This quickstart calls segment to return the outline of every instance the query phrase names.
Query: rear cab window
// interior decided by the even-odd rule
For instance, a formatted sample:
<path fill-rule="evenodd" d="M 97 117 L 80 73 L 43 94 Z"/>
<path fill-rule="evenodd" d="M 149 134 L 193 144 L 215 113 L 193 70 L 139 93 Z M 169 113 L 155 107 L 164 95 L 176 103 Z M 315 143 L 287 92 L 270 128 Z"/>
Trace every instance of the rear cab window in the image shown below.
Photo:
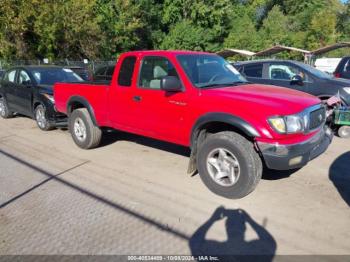
<path fill-rule="evenodd" d="M 129 56 L 125 58 L 124 58 L 119 71 L 118 80 L 118 84 L 119 86 L 123 86 L 130 87 L 132 83 L 133 74 L 135 66 L 136 60 L 136 56 Z"/>

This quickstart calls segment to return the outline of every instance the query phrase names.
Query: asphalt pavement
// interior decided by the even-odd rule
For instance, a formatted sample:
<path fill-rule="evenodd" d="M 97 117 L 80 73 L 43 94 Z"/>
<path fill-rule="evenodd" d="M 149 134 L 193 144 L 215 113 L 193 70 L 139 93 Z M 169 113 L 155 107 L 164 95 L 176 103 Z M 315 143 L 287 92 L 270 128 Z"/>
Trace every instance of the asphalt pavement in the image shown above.
<path fill-rule="evenodd" d="M 350 255 L 350 140 L 336 138 L 326 153 L 309 163 L 305 168 L 292 172 L 267 172 L 254 192 L 241 200 L 230 200 L 215 195 L 206 189 L 198 175 L 190 176 L 186 174 L 189 150 L 182 147 L 124 133 L 112 132 L 106 135 L 100 148 L 88 151 L 77 148 L 73 142 L 68 131 L 59 129 L 48 132 L 40 131 L 33 120 L 23 117 L 18 117 L 7 120 L 0 119 L 0 255 L 37 254 L 70 254 L 187 255 L 200 253 L 233 254 L 267 254 L 271 259 L 276 255 Z"/>

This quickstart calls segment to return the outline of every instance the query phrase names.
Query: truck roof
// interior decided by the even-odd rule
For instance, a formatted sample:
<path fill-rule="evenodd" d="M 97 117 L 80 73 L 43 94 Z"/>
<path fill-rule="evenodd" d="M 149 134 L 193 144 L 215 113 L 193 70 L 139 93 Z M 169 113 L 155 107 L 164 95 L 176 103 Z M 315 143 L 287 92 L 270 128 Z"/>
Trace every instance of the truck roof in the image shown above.
<path fill-rule="evenodd" d="M 149 54 L 153 54 L 158 55 L 163 54 L 167 55 L 172 54 L 178 55 L 176 54 L 215 54 L 213 53 L 206 52 L 200 51 L 196 51 L 178 50 L 142 50 L 138 51 L 131 51 L 123 53 L 125 54 L 144 54 L 142 53 Z"/>

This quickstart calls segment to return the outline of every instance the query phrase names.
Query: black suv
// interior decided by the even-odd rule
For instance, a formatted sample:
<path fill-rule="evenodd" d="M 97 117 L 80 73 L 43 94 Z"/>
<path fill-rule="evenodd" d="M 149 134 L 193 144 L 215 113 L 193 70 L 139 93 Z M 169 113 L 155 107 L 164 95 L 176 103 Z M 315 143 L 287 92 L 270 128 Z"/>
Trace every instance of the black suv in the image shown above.
<path fill-rule="evenodd" d="M 343 57 L 339 63 L 335 71 L 334 72 L 334 76 L 337 78 L 341 78 L 350 79 L 350 56 L 346 57 Z"/>
<path fill-rule="evenodd" d="M 339 94 L 340 97 L 345 105 L 350 105 L 350 80 L 342 79 L 337 79 L 330 75 L 301 62 L 286 60 L 258 60 L 252 61 L 234 63 L 233 66 L 237 68 L 249 81 L 254 83 L 274 85 L 285 87 L 305 92 L 316 96 L 323 100 L 325 100 L 332 96 Z"/>
<path fill-rule="evenodd" d="M 24 67 L 18 67 L 9 69 L 4 75 L 0 83 L 0 116 L 3 118 L 10 118 L 16 113 L 18 113 L 35 119 L 39 128 L 43 130 L 49 130 L 57 126 L 66 124 L 66 116 L 60 113 L 56 112 L 54 105 L 53 90 L 54 83 L 59 82 L 81 82 L 85 81 L 70 69 L 53 66 L 26 66 Z"/>

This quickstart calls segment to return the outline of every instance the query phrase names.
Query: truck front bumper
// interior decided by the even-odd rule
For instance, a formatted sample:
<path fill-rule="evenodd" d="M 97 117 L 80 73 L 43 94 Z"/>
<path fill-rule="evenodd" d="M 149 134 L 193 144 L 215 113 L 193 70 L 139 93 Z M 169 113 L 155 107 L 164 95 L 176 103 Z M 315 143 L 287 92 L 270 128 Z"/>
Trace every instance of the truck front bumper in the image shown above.
<path fill-rule="evenodd" d="M 327 149 L 331 142 L 333 138 L 333 132 L 326 126 L 310 139 L 301 143 L 289 145 L 282 145 L 277 143 L 273 143 L 257 142 L 257 145 L 264 159 L 266 166 L 271 169 L 280 170 L 286 170 L 299 168 L 307 164 L 311 160 L 322 154 Z"/>

